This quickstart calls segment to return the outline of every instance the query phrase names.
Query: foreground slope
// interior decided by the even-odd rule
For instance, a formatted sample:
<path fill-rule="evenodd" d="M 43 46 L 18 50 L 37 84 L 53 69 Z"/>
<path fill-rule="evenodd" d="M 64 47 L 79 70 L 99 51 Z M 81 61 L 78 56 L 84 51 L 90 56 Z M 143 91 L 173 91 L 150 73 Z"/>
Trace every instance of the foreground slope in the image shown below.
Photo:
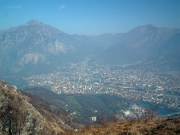
<path fill-rule="evenodd" d="M 26 135 L 31 134 L 42 134 L 44 129 L 46 128 L 45 121 L 45 119 L 36 111 L 34 107 L 25 100 L 24 99 L 17 90 L 16 87 L 13 87 L 4 83 L 3 81 L 0 81 L 0 134 L 6 135 L 7 134 L 17 134 L 17 133 Z"/>
<path fill-rule="evenodd" d="M 117 121 L 119 122 L 105 124 L 93 127 L 88 127 L 85 129 L 76 132 L 68 133 L 63 134 L 66 135 L 156 135 L 176 135 L 180 134 L 180 118 L 164 119 L 166 118 L 155 118 L 153 119 L 145 119 L 139 120 L 123 121 L 125 122 Z"/>
<path fill-rule="evenodd" d="M 16 134 L 23 135 L 31 135 L 29 134 L 38 135 L 51 135 L 58 134 L 63 132 L 72 130 L 75 128 L 81 128 L 81 125 L 76 124 L 76 123 L 73 118 L 66 114 L 62 111 L 55 108 L 54 107 L 49 105 L 44 101 L 35 97 L 36 96 L 24 95 L 22 94 L 17 90 L 15 86 L 12 86 L 7 84 L 1 80 L 0 81 L 0 135 L 12 135 Z"/>

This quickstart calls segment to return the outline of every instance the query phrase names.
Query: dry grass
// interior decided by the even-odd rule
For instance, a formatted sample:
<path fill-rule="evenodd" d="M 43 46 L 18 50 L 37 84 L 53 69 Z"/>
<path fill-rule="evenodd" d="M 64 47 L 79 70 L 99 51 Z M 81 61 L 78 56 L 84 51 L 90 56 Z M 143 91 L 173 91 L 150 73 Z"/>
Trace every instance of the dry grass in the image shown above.
<path fill-rule="evenodd" d="M 175 135 L 180 134 L 180 118 L 167 119 L 161 118 L 156 118 L 152 119 L 149 119 L 135 120 L 120 122 L 110 123 L 96 126 L 92 126 L 82 130 L 74 132 L 68 133 L 64 133 L 64 135 L 155 135 L 153 134 L 160 135 Z"/>

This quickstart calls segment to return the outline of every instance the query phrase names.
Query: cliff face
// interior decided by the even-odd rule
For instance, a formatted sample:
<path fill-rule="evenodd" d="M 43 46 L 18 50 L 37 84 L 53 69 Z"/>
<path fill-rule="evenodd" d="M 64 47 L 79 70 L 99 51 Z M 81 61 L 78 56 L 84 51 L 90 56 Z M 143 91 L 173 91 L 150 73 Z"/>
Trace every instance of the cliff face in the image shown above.
<path fill-rule="evenodd" d="M 50 105 L 44 101 L 34 96 L 22 94 L 16 87 L 5 83 L 4 81 L 0 80 L 0 135 L 14 135 L 18 134 L 19 135 L 56 135 L 66 131 L 71 131 L 77 128 L 82 128 L 82 125 L 78 124 L 73 118 L 61 110 L 59 110 Z"/>

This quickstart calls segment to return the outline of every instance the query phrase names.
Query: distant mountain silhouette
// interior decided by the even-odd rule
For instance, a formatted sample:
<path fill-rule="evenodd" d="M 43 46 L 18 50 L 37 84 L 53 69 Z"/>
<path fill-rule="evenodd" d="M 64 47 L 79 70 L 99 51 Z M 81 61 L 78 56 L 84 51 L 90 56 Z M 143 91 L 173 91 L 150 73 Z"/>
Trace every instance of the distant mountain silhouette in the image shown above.
<path fill-rule="evenodd" d="M 19 73 L 23 74 L 44 72 L 48 72 L 52 70 L 63 63 L 80 61 L 86 57 L 93 57 L 104 51 L 106 49 L 119 39 L 119 35 L 114 36 L 113 34 L 108 34 L 97 36 L 92 36 L 70 35 L 65 33 L 59 30 L 41 22 L 36 20 L 32 20 L 23 25 L 22 25 L 8 29 L 9 30 L 0 31 L 0 55 L 1 53 L 0 62 L 0 68 L 3 73 Z"/>
<path fill-rule="evenodd" d="M 178 29 L 162 28 L 158 28 L 149 24 L 144 26 L 140 26 L 130 31 L 123 35 L 117 44 L 109 48 L 102 54 L 101 53 L 100 59 L 105 62 L 109 62 L 115 63 L 113 62 L 122 63 L 127 63 L 136 61 L 141 60 L 157 59 L 162 58 L 166 58 L 175 59 L 180 58 L 180 30 Z M 174 55 L 176 54 L 176 56 L 174 57 L 169 57 Z"/>
<path fill-rule="evenodd" d="M 119 33 L 115 34 L 109 34 L 111 33 L 96 36 L 74 35 L 67 34 L 59 30 L 41 22 L 36 20 L 32 20 L 21 26 L 11 28 L 7 30 L 0 31 L 0 74 L 17 74 L 26 75 L 31 74 L 44 73 L 54 71 L 57 67 L 70 62 L 76 62 L 81 61 L 85 58 L 94 58 L 93 60 L 111 64 L 114 63 L 128 63 L 138 61 L 153 59 L 160 59 L 164 58 L 177 61 L 180 57 L 180 29 L 158 28 L 151 25 L 140 26 L 124 34 Z"/>

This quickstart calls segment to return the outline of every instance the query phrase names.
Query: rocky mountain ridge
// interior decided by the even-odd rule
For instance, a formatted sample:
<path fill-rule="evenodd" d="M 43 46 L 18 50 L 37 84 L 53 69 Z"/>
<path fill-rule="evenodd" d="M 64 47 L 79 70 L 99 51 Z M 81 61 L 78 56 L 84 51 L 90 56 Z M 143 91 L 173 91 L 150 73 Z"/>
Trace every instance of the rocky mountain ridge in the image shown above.
<path fill-rule="evenodd" d="M 114 38 L 111 34 L 109 42 L 104 41 L 104 37 L 107 37 L 107 35 L 102 35 L 98 37 L 94 36 L 90 36 L 70 35 L 48 25 L 43 23 L 36 20 L 32 20 L 21 26 L 11 28 L 7 30 L 0 31 L 0 52 L 1 56 L 0 61 L 0 68 L 3 73 L 7 73 L 11 74 L 15 73 L 27 73 L 25 74 L 32 72 L 28 68 L 35 72 L 38 72 L 39 68 L 44 68 L 43 71 L 50 71 L 63 63 L 80 61 L 86 57 L 93 57 L 101 52 L 112 44 L 112 39 L 118 39 L 119 35 Z"/>
<path fill-rule="evenodd" d="M 70 45 L 68 45 L 64 46 L 64 43 L 59 41 L 58 37 L 63 37 L 67 38 L 66 34 L 52 27 L 37 21 L 32 20 L 26 24 L 18 27 L 12 28 L 8 30 L 1 32 L 0 31 L 1 39 L 0 37 L 1 44 L 0 48 L 2 57 L 1 62 L 4 66 L 1 68 L 9 68 L 10 72 L 19 72 L 25 65 L 30 64 L 30 65 L 47 63 L 50 58 L 49 57 L 49 56 L 54 55 L 68 53 L 66 52 L 70 50 Z M 7 61 L 12 62 L 11 65 L 4 64 L 6 60 Z"/>
<path fill-rule="evenodd" d="M 112 46 L 106 50 L 103 54 L 101 54 L 100 58 L 106 62 L 111 61 L 109 62 L 115 63 L 113 62 L 122 63 L 130 63 L 138 61 L 152 60 L 163 59 L 168 59 L 173 60 L 179 58 L 180 56 L 178 55 L 180 51 L 180 40 L 179 42 L 180 36 L 180 29 L 160 28 L 156 27 L 152 25 L 147 25 L 143 26 L 139 26 L 128 32 L 123 35 L 120 40 L 117 44 Z"/>

